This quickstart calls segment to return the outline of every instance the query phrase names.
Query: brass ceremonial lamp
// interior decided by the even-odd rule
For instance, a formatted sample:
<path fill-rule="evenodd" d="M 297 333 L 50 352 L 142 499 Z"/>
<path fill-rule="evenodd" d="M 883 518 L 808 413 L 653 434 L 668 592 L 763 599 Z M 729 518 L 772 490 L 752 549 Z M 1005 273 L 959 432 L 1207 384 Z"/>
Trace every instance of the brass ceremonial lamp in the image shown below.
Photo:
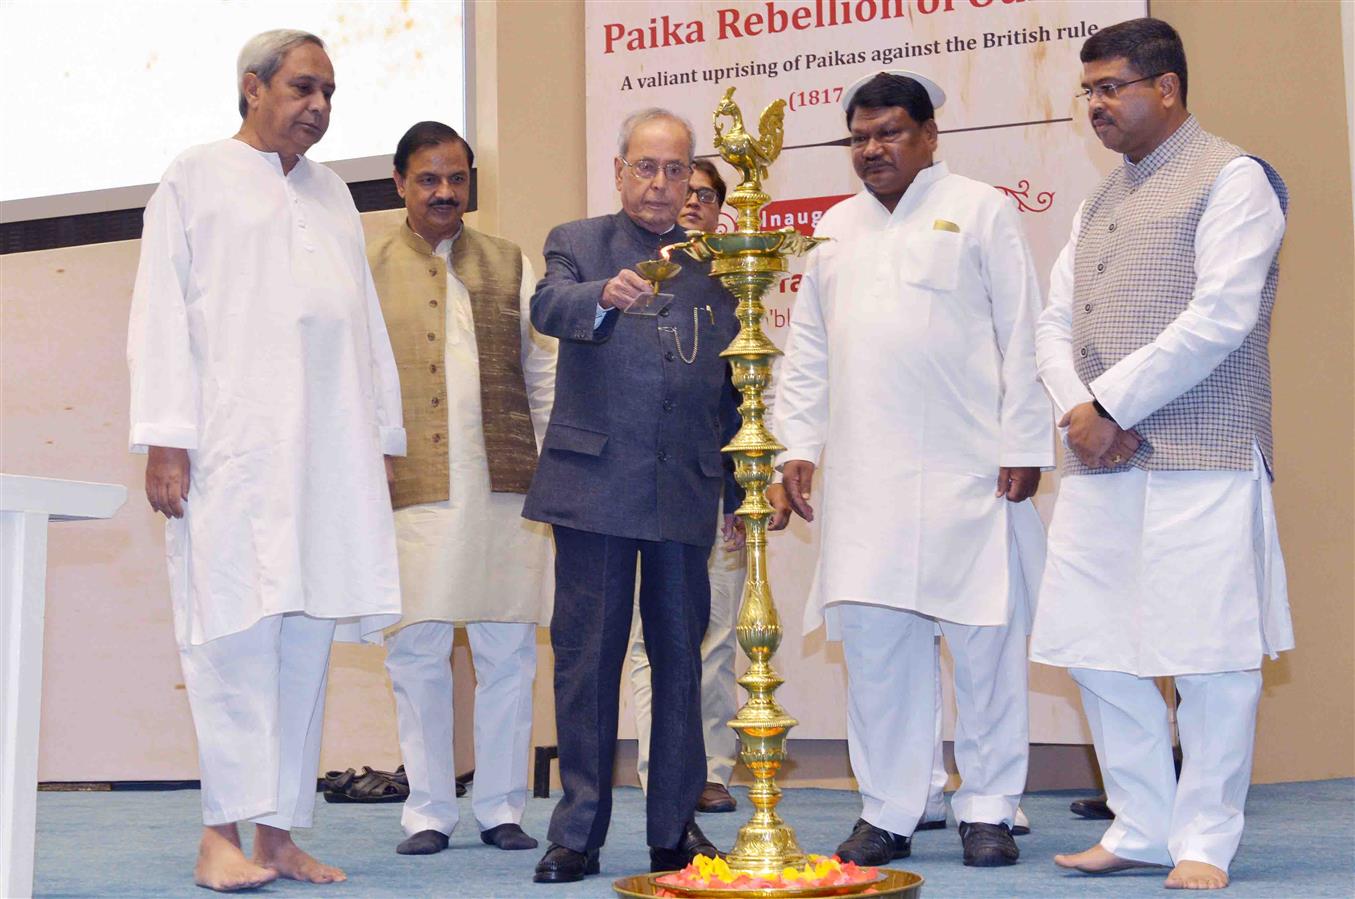
<path fill-rule="evenodd" d="M 776 454 L 784 449 L 766 427 L 763 395 L 771 380 L 771 363 L 781 352 L 762 330 L 763 295 L 787 270 L 787 258 L 807 252 L 827 238 L 805 237 L 790 227 L 771 232 L 761 230 L 760 211 L 771 199 L 760 183 L 782 147 L 785 100 L 776 100 L 761 113 L 758 138 L 746 132 L 730 87 L 714 111 L 714 146 L 724 160 L 740 171 L 743 178 L 727 200 L 737 211 L 737 229 L 727 233 L 687 232 L 688 241 L 662 248 L 663 259 L 639 263 L 635 268 L 659 290 L 659 285 L 681 270 L 668 256 L 679 249 L 698 261 L 711 261 L 711 272 L 738 300 L 739 333 L 720 356 L 730 359 L 734 385 L 742 392 L 742 427 L 724 451 L 733 455 L 736 479 L 746 496 L 737 513 L 745 524 L 747 569 L 736 633 L 751 666 L 738 681 L 750 695 L 729 725 L 740 735 L 740 758 L 756 779 L 748 792 L 755 811 L 741 830 L 725 860 L 733 873 L 772 878 L 806 861 L 793 830 L 775 811 L 782 794 L 774 779 L 786 756 L 787 732 L 798 723 L 778 704 L 773 693 L 785 681 L 770 665 L 783 634 L 767 577 L 767 524 L 773 510 L 766 497 Z M 613 883 L 619 896 L 655 896 L 659 888 L 675 895 L 730 896 L 810 896 L 845 895 L 873 889 L 876 896 L 917 895 L 923 879 L 908 872 L 882 870 L 879 881 L 824 889 L 807 886 L 790 889 L 688 889 L 667 884 L 655 886 L 653 877 L 626 877 Z M 721 117 L 733 119 L 725 133 Z"/>

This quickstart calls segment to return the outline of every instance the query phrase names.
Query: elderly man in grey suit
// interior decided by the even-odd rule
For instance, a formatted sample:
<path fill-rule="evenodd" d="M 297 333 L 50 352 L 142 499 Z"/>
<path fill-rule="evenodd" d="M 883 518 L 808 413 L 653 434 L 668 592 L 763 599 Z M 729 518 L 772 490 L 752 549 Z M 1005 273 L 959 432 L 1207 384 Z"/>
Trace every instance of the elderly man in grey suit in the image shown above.
<path fill-rule="evenodd" d="M 671 299 L 648 303 L 651 286 L 632 268 L 637 262 L 658 257 L 661 246 L 685 239 L 676 225 L 691 174 L 694 142 L 690 125 L 668 111 L 650 108 L 630 116 L 622 126 L 614 173 L 622 207 L 619 213 L 558 225 L 544 244 L 547 270 L 531 303 L 531 321 L 542 333 L 560 339 L 555 403 L 523 516 L 552 525 L 556 544 L 556 597 L 551 629 L 560 771 L 564 794 L 548 828 L 551 845 L 535 871 L 536 882 L 571 882 L 599 871 L 598 855 L 609 825 L 621 671 L 627 650 L 639 557 L 641 620 L 652 668 L 653 704 L 646 834 L 654 871 L 683 867 L 697 854 L 716 851 L 692 820 L 706 776 L 700 708 L 700 646 L 709 621 L 710 597 L 706 563 L 715 535 L 715 515 L 724 477 L 720 448 L 738 418 L 722 350 L 737 333 L 733 299 L 708 275 L 708 266 L 686 260 L 682 272 L 664 285 Z"/>

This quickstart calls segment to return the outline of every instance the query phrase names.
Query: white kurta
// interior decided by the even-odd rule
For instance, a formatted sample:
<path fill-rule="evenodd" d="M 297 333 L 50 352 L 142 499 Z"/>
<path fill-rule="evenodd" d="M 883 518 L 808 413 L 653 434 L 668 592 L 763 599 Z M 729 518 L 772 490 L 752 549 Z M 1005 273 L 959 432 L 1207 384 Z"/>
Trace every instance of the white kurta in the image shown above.
<path fill-rule="evenodd" d="M 450 488 L 448 501 L 414 505 L 395 511 L 404 611 L 400 627 L 421 621 L 467 622 L 484 621 L 549 623 L 553 604 L 553 555 L 549 526 L 521 518 L 525 494 L 492 492 L 484 440 L 478 352 L 470 296 L 450 265 L 455 240 L 442 241 L 434 251 L 448 260 L 444 368 L 446 373 Z M 520 294 L 521 359 L 538 448 L 553 405 L 557 341 L 539 333 L 530 325 L 529 304 L 536 283 L 532 268 L 524 255 Z"/>
<path fill-rule="evenodd" d="M 404 455 L 405 441 L 395 363 L 365 257 L 362 227 L 347 187 L 331 170 L 302 158 L 285 176 L 278 156 L 230 139 L 189 149 L 172 163 L 148 205 L 128 335 L 131 382 L 131 442 L 134 452 L 152 445 L 189 449 L 192 484 L 184 518 L 166 523 L 171 587 L 179 644 L 198 644 L 246 629 L 263 617 L 298 611 L 319 618 L 352 619 L 344 637 L 373 636 L 399 614 L 400 599 L 391 508 L 382 454 Z"/>
<path fill-rule="evenodd" d="M 1012 590 L 1020 569 L 1009 572 L 1011 540 L 1042 546 L 1039 518 L 1030 502 L 1014 504 L 995 496 L 998 466 L 1048 467 L 1054 462 L 1051 409 L 1036 377 L 1033 330 L 1041 301 L 1034 265 L 1011 202 L 993 187 L 951 173 L 941 161 L 920 173 L 891 213 L 865 191 L 828 210 L 815 233 L 834 238 L 811 255 L 800 285 L 776 399 L 774 434 L 789 448 L 776 461 L 818 460 L 828 445 L 816 510 L 823 531 L 820 557 L 804 620 L 807 631 L 819 625 L 825 607 L 848 602 L 881 605 L 969 625 L 1007 625 L 1023 590 Z"/>
<path fill-rule="evenodd" d="M 1258 449 L 1252 471 L 1130 471 L 1064 478 L 1050 527 L 1048 556 L 1032 638 L 1031 659 L 1050 665 L 1119 671 L 1144 677 L 1206 673 L 1259 668 L 1262 656 L 1293 648 L 1293 636 L 1269 477 Z M 1258 317 L 1263 284 L 1284 232 L 1284 215 L 1262 168 L 1244 156 L 1226 165 L 1217 178 L 1196 230 L 1196 288 L 1187 309 L 1156 338 L 1084 386 L 1074 368 L 1071 340 L 1074 260 L 1081 213 L 1051 275 L 1050 297 L 1038 325 L 1039 370 L 1060 415 L 1095 396 L 1122 427 L 1130 428 L 1198 383 L 1247 337 Z"/>

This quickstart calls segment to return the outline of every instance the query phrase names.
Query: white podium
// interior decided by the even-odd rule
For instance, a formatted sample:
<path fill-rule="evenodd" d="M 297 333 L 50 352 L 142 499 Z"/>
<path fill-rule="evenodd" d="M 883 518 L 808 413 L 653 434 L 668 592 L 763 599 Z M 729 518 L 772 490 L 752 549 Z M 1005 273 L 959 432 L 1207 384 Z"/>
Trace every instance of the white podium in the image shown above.
<path fill-rule="evenodd" d="M 38 740 L 41 698 L 47 538 L 47 522 L 110 518 L 127 500 L 124 486 L 0 474 L 0 627 L 0 859 L 0 895 L 9 899 L 28 899 L 32 894 L 38 758 Z"/>

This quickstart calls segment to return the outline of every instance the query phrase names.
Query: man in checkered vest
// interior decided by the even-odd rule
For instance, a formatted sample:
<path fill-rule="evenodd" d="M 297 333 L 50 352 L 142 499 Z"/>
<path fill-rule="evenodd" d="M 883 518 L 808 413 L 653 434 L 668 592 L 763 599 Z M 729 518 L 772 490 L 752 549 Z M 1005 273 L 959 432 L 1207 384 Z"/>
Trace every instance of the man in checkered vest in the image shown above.
<path fill-rule="evenodd" d="M 1068 668 L 1080 687 L 1114 821 L 1097 846 L 1055 859 L 1059 865 L 1094 874 L 1145 866 L 1172 866 L 1167 888 L 1222 889 L 1240 838 L 1250 774 L 1262 658 L 1294 647 L 1272 501 L 1271 391 L 1267 347 L 1287 201 L 1285 184 L 1268 164 L 1202 129 L 1187 109 L 1187 66 L 1181 39 L 1165 22 L 1145 17 L 1105 28 L 1083 44 L 1083 91 L 1097 138 L 1124 158 L 1080 207 L 1069 242 L 1057 261 L 1036 336 L 1040 374 L 1060 414 L 1067 448 L 1031 645 L 1032 660 Z M 1168 712 L 1154 678 L 1171 676 L 1182 699 L 1176 719 L 1185 760 L 1177 785 Z"/>

